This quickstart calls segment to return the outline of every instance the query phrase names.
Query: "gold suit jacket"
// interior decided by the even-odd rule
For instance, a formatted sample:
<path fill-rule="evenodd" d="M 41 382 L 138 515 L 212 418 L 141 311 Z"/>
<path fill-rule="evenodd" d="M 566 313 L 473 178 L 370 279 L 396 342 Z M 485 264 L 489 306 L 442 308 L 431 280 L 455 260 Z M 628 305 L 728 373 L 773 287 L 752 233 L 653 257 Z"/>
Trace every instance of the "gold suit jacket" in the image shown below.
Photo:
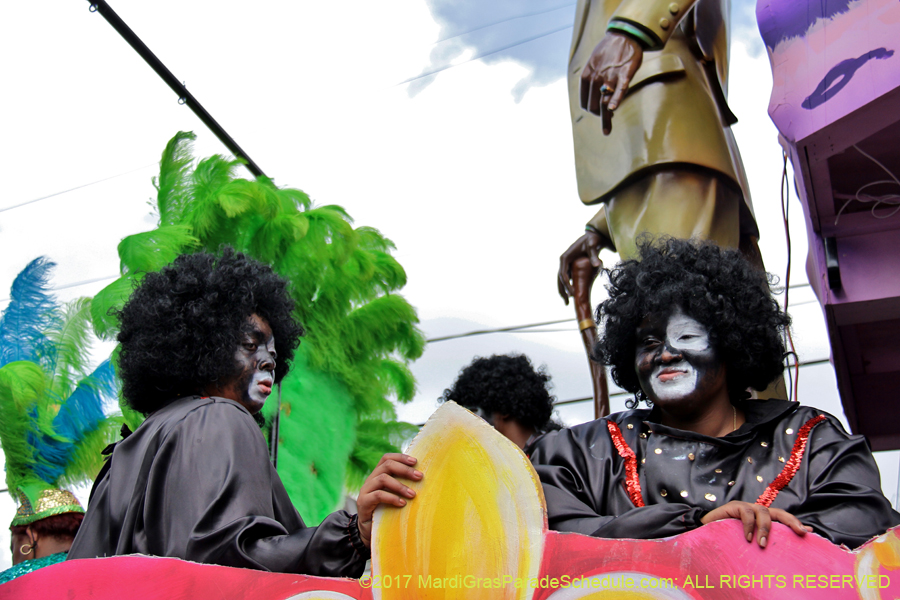
<path fill-rule="evenodd" d="M 736 120 L 726 104 L 728 39 L 726 27 L 730 0 L 579 0 L 570 55 L 568 81 L 579 195 L 585 204 L 603 202 L 620 186 L 631 182 L 653 167 L 682 164 L 704 167 L 722 174 L 740 187 L 749 209 L 749 196 L 742 164 L 730 127 Z M 594 48 L 606 33 L 608 24 L 614 19 L 635 25 L 659 39 L 658 47 L 644 50 L 642 65 L 635 74 L 625 97 L 615 112 L 611 135 L 603 136 L 601 118 L 583 110 L 580 105 L 580 75 Z"/>

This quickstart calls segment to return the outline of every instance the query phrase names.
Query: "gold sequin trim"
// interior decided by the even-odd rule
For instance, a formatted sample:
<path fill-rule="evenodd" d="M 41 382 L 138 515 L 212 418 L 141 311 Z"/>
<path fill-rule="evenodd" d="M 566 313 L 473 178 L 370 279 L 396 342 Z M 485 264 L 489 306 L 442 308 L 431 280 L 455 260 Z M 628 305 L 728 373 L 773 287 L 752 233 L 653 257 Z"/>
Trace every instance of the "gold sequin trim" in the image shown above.
<path fill-rule="evenodd" d="M 75 496 L 69 491 L 60 489 L 50 488 L 42 491 L 33 506 L 25 494 L 20 491 L 18 495 L 20 504 L 17 509 L 12 525 L 27 525 L 37 520 L 58 514 L 71 512 L 84 513 L 84 510 Z"/>

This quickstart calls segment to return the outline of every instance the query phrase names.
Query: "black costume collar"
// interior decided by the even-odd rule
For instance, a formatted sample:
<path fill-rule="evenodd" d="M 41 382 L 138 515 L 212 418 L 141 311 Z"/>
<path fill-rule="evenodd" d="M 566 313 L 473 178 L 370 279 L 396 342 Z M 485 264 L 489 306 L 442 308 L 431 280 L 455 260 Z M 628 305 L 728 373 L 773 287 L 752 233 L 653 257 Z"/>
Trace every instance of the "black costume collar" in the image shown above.
<path fill-rule="evenodd" d="M 774 421 L 778 420 L 788 413 L 796 411 L 799 407 L 799 403 L 775 399 L 764 400 L 745 400 L 734 402 L 735 406 L 743 412 L 746 419 L 744 424 L 735 431 L 719 438 L 704 435 L 694 432 L 682 430 L 660 424 L 660 411 L 657 406 L 648 412 L 642 411 L 646 416 L 643 422 L 652 433 L 660 434 L 675 438 L 697 441 L 720 446 L 739 446 L 754 438 L 755 431 Z"/>

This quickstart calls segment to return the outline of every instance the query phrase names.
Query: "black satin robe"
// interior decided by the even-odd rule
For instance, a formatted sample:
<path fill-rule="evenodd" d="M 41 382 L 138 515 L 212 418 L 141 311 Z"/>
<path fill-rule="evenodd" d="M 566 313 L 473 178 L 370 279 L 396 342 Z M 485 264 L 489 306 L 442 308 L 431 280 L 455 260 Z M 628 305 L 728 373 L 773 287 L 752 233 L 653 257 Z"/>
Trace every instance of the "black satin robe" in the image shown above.
<path fill-rule="evenodd" d="M 544 488 L 551 529 L 608 538 L 652 539 L 675 535 L 701 526 L 701 518 L 709 511 L 734 499 L 754 503 L 785 467 L 801 427 L 812 418 L 823 413 L 828 418 L 813 429 L 802 462 L 790 483 L 777 495 L 771 507 L 788 511 L 828 540 L 854 548 L 900 523 L 900 514 L 893 510 L 881 491 L 879 472 L 864 436 L 847 434 L 835 417 L 813 408 L 779 400 L 751 400 L 738 404 L 748 421 L 733 433 L 717 439 L 660 425 L 657 410 L 631 410 L 542 437 L 531 457 Z M 636 508 L 627 493 L 625 464 L 614 445 L 607 426 L 607 418 L 617 423 L 625 440 L 636 456 L 644 507 Z"/>
<path fill-rule="evenodd" d="M 327 517 L 318 527 L 306 527 L 291 501 L 270 461 L 264 438 L 252 416 L 239 404 L 229 399 L 189 397 L 175 401 L 149 416 L 133 434 L 116 445 L 108 466 L 95 483 L 89 507 L 67 558 L 71 559 L 133 554 L 175 557 L 201 563 L 324 576 L 359 577 L 370 554 L 360 540 L 355 517 L 341 510 Z"/>

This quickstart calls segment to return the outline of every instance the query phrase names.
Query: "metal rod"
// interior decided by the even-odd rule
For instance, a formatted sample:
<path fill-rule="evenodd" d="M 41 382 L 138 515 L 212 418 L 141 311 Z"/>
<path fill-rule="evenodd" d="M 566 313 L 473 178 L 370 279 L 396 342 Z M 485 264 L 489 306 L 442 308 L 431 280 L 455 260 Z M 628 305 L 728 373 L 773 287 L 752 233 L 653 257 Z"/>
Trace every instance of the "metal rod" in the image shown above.
<path fill-rule="evenodd" d="M 273 420 L 270 435 L 270 458 L 273 464 L 273 467 L 277 468 L 279 437 L 280 416 L 281 410 L 281 385 L 280 382 L 277 386 L 277 406 Z"/>
<path fill-rule="evenodd" d="M 254 162 L 202 106 L 185 87 L 152 52 L 104 0 L 88 0 L 91 10 L 100 13 L 109 23 L 133 48 L 179 97 L 179 101 L 187 105 L 199 118 L 235 156 L 246 161 L 246 166 L 255 177 L 266 176 L 263 172 Z"/>

